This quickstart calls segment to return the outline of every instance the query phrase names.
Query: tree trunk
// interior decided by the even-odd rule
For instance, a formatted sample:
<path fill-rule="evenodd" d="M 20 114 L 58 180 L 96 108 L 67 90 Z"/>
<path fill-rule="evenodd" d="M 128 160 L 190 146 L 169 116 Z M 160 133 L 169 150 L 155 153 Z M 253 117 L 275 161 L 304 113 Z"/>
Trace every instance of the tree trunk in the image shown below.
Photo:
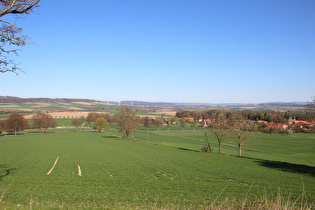
<path fill-rule="evenodd" d="M 130 132 L 126 131 L 126 139 L 129 139 L 129 133 Z"/>
<path fill-rule="evenodd" d="M 238 147 L 238 156 L 241 156 L 241 146 L 242 146 L 239 142 Z"/>
<path fill-rule="evenodd" d="M 147 144 L 148 142 L 149 130 L 148 128 L 147 131 Z"/>
<path fill-rule="evenodd" d="M 14 131 L 15 135 L 16 136 L 17 131 L 16 127 Z"/>
<path fill-rule="evenodd" d="M 221 154 L 221 148 L 222 144 L 223 143 L 219 142 L 219 148 L 218 153 Z"/>
<path fill-rule="evenodd" d="M 207 148 L 207 151 L 205 152 L 210 152 L 211 153 L 212 152 L 209 141 L 208 142 L 208 138 L 206 132 L 204 132 L 205 136 L 205 148 Z"/>

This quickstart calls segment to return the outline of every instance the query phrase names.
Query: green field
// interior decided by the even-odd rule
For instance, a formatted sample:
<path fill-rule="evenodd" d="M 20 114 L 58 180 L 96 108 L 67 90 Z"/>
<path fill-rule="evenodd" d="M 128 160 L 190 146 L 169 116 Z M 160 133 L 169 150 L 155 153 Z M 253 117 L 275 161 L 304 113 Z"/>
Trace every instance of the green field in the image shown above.
<path fill-rule="evenodd" d="M 200 152 L 204 138 L 202 131 L 191 131 L 171 130 L 153 131 L 149 133 L 149 143 L 146 142 L 146 130 L 141 130 L 136 133 L 136 141 L 128 141 L 120 138 L 114 129 L 113 135 L 96 133 L 91 131 L 40 134 L 5 137 L 0 138 L 0 191 L 1 197 L 0 208 L 108 208 L 205 208 L 213 204 L 228 200 L 242 203 L 245 199 L 249 202 L 258 201 L 264 198 L 274 200 L 280 193 L 285 199 L 289 198 L 293 202 L 302 197 L 313 202 L 315 198 L 315 153 L 314 149 L 315 135 L 307 135 L 303 134 L 284 136 L 279 135 L 259 134 L 255 137 L 255 145 L 249 144 L 247 150 L 243 151 L 244 158 L 236 157 L 237 151 L 234 142 L 230 142 L 222 148 L 223 155 L 216 154 L 216 146 L 214 138 L 210 136 L 210 142 L 215 151 L 211 154 Z M 57 157 L 58 161 L 50 175 L 46 174 L 52 167 Z M 78 165 L 79 165 L 83 176 L 78 175 Z"/>

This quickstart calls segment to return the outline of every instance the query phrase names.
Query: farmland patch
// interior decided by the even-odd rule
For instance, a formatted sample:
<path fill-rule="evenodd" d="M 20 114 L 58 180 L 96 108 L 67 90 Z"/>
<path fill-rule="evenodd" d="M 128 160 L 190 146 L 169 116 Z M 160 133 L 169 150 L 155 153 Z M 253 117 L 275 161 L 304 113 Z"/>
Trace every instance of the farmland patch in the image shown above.
<path fill-rule="evenodd" d="M 173 207 L 179 209 L 190 207 L 191 209 L 206 208 L 214 201 L 218 202 L 223 201 L 227 198 L 241 202 L 245 197 L 249 202 L 267 195 L 271 198 L 281 190 L 281 195 L 287 198 L 298 199 L 304 192 L 307 200 L 313 201 L 315 197 L 315 178 L 310 174 L 284 170 L 279 170 L 278 165 L 263 165 L 254 158 L 240 158 L 230 155 L 220 155 L 176 149 L 166 146 L 161 146 L 156 143 L 179 145 L 183 143 L 192 147 L 198 148 L 198 144 L 204 145 L 199 140 L 204 133 L 193 132 L 169 131 L 171 135 L 167 135 L 168 131 L 160 132 L 152 132 L 150 143 L 146 143 L 146 132 L 139 132 L 135 141 L 129 141 L 93 132 L 73 132 L 18 136 L 14 137 L 0 138 L 0 164 L 8 164 L 17 170 L 2 178 L 0 185 L 0 194 L 6 192 L 1 202 L 1 207 L 9 209 L 14 208 L 19 204 L 21 208 L 29 208 L 31 199 L 33 208 L 63 208 L 67 209 L 86 208 L 168 208 Z M 256 154 L 273 158 L 266 145 L 256 146 Z M 60 157 L 49 177 L 44 173 L 53 161 L 52 157 Z M 289 138 L 279 144 L 277 148 L 285 148 L 296 138 Z M 277 141 L 273 139 L 266 143 L 276 145 Z M 304 140 L 309 141 L 314 139 L 298 139 L 300 143 Z M 303 159 L 307 158 L 298 156 L 294 159 Z M 290 158 L 285 157 L 287 162 L 291 162 Z M 269 136 L 277 140 L 278 136 Z M 11 183 L 13 183 L 10 188 L 6 190 Z M 118 135 L 115 129 L 113 134 Z M 224 151 L 229 151 L 227 146 Z M 79 177 L 80 172 L 83 177 Z"/>
<path fill-rule="evenodd" d="M 84 105 L 90 106 L 94 106 L 95 104 L 94 103 L 84 102 L 72 102 L 74 103 Z"/>

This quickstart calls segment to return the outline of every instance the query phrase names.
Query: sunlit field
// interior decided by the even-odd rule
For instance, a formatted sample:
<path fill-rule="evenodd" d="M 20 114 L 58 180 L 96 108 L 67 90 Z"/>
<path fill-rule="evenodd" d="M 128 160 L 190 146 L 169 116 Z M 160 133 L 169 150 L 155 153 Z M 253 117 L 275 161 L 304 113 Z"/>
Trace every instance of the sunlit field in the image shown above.
<path fill-rule="evenodd" d="M 258 134 L 243 152 L 244 157 L 236 157 L 237 151 L 235 142 L 229 141 L 222 149 L 222 155 L 217 154 L 216 142 L 213 136 L 209 136 L 211 146 L 213 146 L 214 153 L 204 153 L 199 150 L 204 144 L 204 134 L 202 130 L 168 130 L 164 129 L 149 132 L 149 137 L 147 142 L 147 133 L 144 129 L 135 133 L 135 142 L 122 139 L 115 129 L 102 134 L 90 131 L 38 134 L 4 137 L 0 138 L 0 177 L 1 208 L 14 208 L 18 207 L 27 208 L 107 208 L 205 208 L 218 205 L 223 202 L 251 203 L 267 199 L 271 201 L 276 200 L 279 195 L 293 203 L 301 203 L 301 199 L 308 202 L 315 201 L 315 153 L 314 148 L 315 136 L 303 134 L 295 135 L 280 135 Z"/>

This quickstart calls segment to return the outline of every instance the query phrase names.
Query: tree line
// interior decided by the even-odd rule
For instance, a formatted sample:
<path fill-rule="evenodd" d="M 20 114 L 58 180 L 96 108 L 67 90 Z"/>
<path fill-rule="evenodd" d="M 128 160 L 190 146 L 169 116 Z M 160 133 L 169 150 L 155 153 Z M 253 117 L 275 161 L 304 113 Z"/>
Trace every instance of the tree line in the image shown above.
<path fill-rule="evenodd" d="M 89 113 L 86 118 L 82 117 L 78 118 L 72 120 L 72 124 L 76 129 L 82 126 L 86 123 L 88 123 L 88 128 L 91 124 L 100 132 L 107 129 L 113 123 L 115 123 L 119 129 L 119 131 L 124 133 L 124 138 L 129 139 L 129 138 L 134 139 L 134 133 L 137 129 L 141 121 L 140 118 L 132 107 L 122 106 L 117 114 L 113 115 L 102 113 Z M 31 125 L 24 117 L 24 116 L 18 113 L 11 113 L 9 117 L 3 120 L 0 120 L 0 133 L 7 132 L 14 132 L 15 135 L 20 131 L 31 128 L 40 129 L 42 133 L 45 131 L 47 133 L 48 128 L 54 128 L 57 126 L 57 122 L 50 114 L 44 113 L 38 113 L 32 116 Z"/>
<path fill-rule="evenodd" d="M 216 117 L 217 116 L 221 114 L 225 115 L 225 118 L 233 118 L 235 114 L 242 116 L 243 119 L 255 121 L 259 121 L 261 120 L 269 122 L 280 123 L 287 123 L 290 118 L 294 118 L 297 120 L 303 120 L 311 122 L 314 118 L 314 115 L 309 112 L 291 112 L 269 111 L 259 111 L 243 110 L 233 111 L 225 110 L 211 109 L 211 110 L 200 112 L 195 111 L 183 110 L 177 111 L 176 116 L 176 117 L 181 118 L 186 117 L 190 118 L 194 118 L 195 120 L 204 119 L 215 119 Z"/>
<path fill-rule="evenodd" d="M 32 116 L 32 125 L 30 125 L 28 121 L 24 118 L 24 116 L 18 113 L 12 113 L 7 119 L 3 120 L 0 121 L 0 133 L 7 132 L 13 132 L 16 136 L 17 132 L 22 131 L 29 128 L 37 128 L 41 130 L 43 132 L 45 129 L 46 133 L 48 128 L 54 128 L 57 126 L 57 122 L 51 115 L 43 113 L 38 113 Z"/>

